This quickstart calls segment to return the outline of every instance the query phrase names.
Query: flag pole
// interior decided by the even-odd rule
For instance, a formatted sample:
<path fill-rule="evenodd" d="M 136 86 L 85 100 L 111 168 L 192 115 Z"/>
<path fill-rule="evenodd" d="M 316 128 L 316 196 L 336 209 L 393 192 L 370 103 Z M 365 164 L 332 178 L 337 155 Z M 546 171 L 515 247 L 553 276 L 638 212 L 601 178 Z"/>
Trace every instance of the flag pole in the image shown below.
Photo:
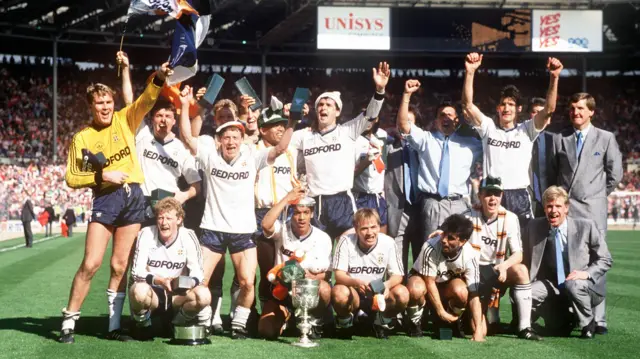
<path fill-rule="evenodd" d="M 128 16 L 126 20 L 127 21 L 125 21 L 121 37 L 119 52 L 122 52 L 123 46 L 124 37 L 126 32 L 126 28 L 129 18 Z M 118 63 L 118 77 L 120 77 L 121 73 L 121 63 Z"/>

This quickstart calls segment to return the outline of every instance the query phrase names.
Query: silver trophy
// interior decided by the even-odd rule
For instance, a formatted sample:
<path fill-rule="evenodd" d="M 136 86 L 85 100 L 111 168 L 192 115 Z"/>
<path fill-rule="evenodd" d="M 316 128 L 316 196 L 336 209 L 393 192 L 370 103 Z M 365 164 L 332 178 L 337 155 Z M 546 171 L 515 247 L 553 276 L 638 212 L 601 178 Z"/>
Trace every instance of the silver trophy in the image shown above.
<path fill-rule="evenodd" d="M 320 280 L 304 279 L 299 280 L 294 280 L 292 283 L 291 295 L 292 301 L 294 307 L 301 310 L 298 327 L 301 332 L 301 336 L 299 340 L 291 344 L 300 347 L 309 348 L 318 346 L 318 343 L 312 341 L 307 337 L 312 327 L 308 311 L 316 307 L 319 301 L 319 288 Z"/>

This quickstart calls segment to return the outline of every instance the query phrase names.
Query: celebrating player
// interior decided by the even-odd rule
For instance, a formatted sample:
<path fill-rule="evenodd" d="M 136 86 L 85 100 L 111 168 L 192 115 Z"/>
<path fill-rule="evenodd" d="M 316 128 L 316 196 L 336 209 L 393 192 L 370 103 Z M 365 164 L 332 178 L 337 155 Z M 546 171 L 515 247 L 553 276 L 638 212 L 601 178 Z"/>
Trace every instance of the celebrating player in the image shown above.
<path fill-rule="evenodd" d="M 482 55 L 471 53 L 466 56 L 465 66 L 466 72 L 463 90 L 462 102 L 467 119 L 475 128 L 483 140 L 484 160 L 484 175 L 496 178 L 501 178 L 504 186 L 503 206 L 517 215 L 523 229 L 532 215 L 531 203 L 527 189 L 530 184 L 529 168 L 531 160 L 533 142 L 540 132 L 547 126 L 556 107 L 558 80 L 563 67 L 562 63 L 556 58 L 548 58 L 547 67 L 550 73 L 550 81 L 544 108 L 531 119 L 518 124 L 516 120 L 522 106 L 520 93 L 515 86 L 507 86 L 502 90 L 496 110 L 498 117 L 498 127 L 491 118 L 484 115 L 473 103 L 473 82 L 475 73 L 482 61 Z"/>
<path fill-rule="evenodd" d="M 65 179 L 68 186 L 72 188 L 92 188 L 94 194 L 92 213 L 87 233 L 85 254 L 81 265 L 74 278 L 68 304 L 62 311 L 63 315 L 62 329 L 59 341 L 63 343 L 73 343 L 75 323 L 80 315 L 80 308 L 89 290 L 91 280 L 99 268 L 110 237 L 113 236 L 113 253 L 111 259 L 111 275 L 107 291 L 109 310 L 109 339 L 126 340 L 130 338 L 121 334 L 120 319 L 125 297 L 126 280 L 123 280 L 129 261 L 131 250 L 137 234 L 144 219 L 145 201 L 140 185 L 144 180 L 135 150 L 134 133 L 156 101 L 165 80 L 172 72 L 166 62 L 161 67 L 142 95 L 132 104 L 114 113 L 113 90 L 102 84 L 93 84 L 88 87 L 86 95 L 92 111 L 93 119 L 92 124 L 75 135 L 70 146 Z"/>
<path fill-rule="evenodd" d="M 373 79 L 376 87 L 376 91 L 368 106 L 366 111 L 355 118 L 343 124 L 336 123 L 342 109 L 342 102 L 339 92 L 325 92 L 316 99 L 315 106 L 317 113 L 317 120 L 312 127 L 299 130 L 295 132 L 292 145 L 300 151 L 304 159 L 310 195 L 314 197 L 318 205 L 317 219 L 324 229 L 332 238 L 336 238 L 352 227 L 352 221 L 355 205 L 351 190 L 353 185 L 355 162 L 355 143 L 357 139 L 366 128 L 368 122 L 378 117 L 384 97 L 385 89 L 391 74 L 388 63 L 380 63 L 377 69 L 373 69 Z"/>
<path fill-rule="evenodd" d="M 220 144 L 219 149 L 212 145 L 214 140 L 207 136 L 192 137 L 188 115 L 183 112 L 180 120 L 180 129 L 191 152 L 195 154 L 200 167 L 205 171 L 206 187 L 206 205 L 201 225 L 202 231 L 201 241 L 204 255 L 205 282 L 208 282 L 215 267 L 228 248 L 234 265 L 240 286 L 240 291 L 232 322 L 232 339 L 245 339 L 248 335 L 246 324 L 254 298 L 254 284 L 257 264 L 256 245 L 253 238 L 256 227 L 254 207 L 254 190 L 256 175 L 262 168 L 272 164 L 278 156 L 285 152 L 289 144 L 293 130 L 293 124 L 290 118 L 286 131 L 277 146 L 261 150 L 242 145 L 244 133 L 244 125 L 238 121 L 233 121 L 222 124 L 216 130 L 216 135 Z M 184 112 L 193 95 L 192 88 L 186 86 L 180 94 Z"/>
<path fill-rule="evenodd" d="M 376 210 L 364 208 L 355 212 L 353 224 L 357 233 L 345 235 L 340 238 L 335 251 L 332 266 L 336 276 L 336 284 L 331 293 L 333 306 L 336 314 L 338 336 L 345 338 L 352 338 L 354 317 L 360 309 L 375 316 L 373 326 L 376 337 L 382 339 L 386 339 L 391 328 L 392 319 L 406 308 L 409 295 L 406 287 L 402 285 L 404 273 L 400 256 L 396 249 L 395 242 L 392 238 L 380 232 L 380 219 Z"/>
<path fill-rule="evenodd" d="M 129 290 L 132 314 L 136 324 L 134 334 L 135 339 L 144 340 L 152 338 L 151 323 L 151 314 L 155 311 L 165 312 L 173 310 L 176 314 L 173 324 L 185 324 L 197 321 L 201 325 L 208 325 L 210 312 L 197 318 L 204 308 L 209 308 L 211 299 L 209 290 L 203 284 L 203 263 L 200 245 L 194 231 L 182 227 L 184 212 L 179 201 L 174 198 L 166 198 L 159 201 L 154 208 L 156 222 L 156 226 L 146 227 L 141 230 L 138 236 L 132 266 L 131 276 L 135 282 Z M 183 275 L 191 278 L 191 288 L 175 288 L 173 280 Z"/>
<path fill-rule="evenodd" d="M 531 340 L 539 340 L 543 339 L 531 328 L 531 316 L 532 300 L 531 287 L 528 270 L 522 263 L 523 256 L 519 222 L 517 216 L 500 205 L 503 193 L 501 180 L 487 176 L 481 183 L 479 196 L 482 207 L 480 211 L 473 210 L 470 215 L 474 230 L 469 242 L 473 248 L 480 251 L 479 263 L 480 277 L 480 294 L 484 305 L 489 307 L 487 313 L 487 319 L 490 329 L 499 323 L 498 303 L 500 299 L 500 292 L 504 293 L 507 286 L 513 288 L 519 321 L 518 334 L 520 338 Z M 507 259 L 507 246 L 510 253 Z"/>
<path fill-rule="evenodd" d="M 305 270 L 307 278 L 320 280 L 319 293 L 319 305 L 309 313 L 313 318 L 313 331 L 316 338 L 322 334 L 323 316 L 331 298 L 331 288 L 326 279 L 326 273 L 329 268 L 331 259 L 332 240 L 326 233 L 311 225 L 315 203 L 313 199 L 305 196 L 305 189 L 297 186 L 272 208 L 267 212 L 262 222 L 263 235 L 268 239 L 274 241 L 275 253 L 275 266 L 288 260 L 293 253 L 303 253 L 304 259 L 300 264 Z M 277 339 L 284 329 L 292 310 L 290 301 L 281 301 L 272 297 L 264 303 L 258 329 L 261 336 L 267 339 L 273 340 Z M 290 203 L 293 208 L 291 220 L 288 224 L 278 220 Z"/>
<path fill-rule="evenodd" d="M 478 253 L 472 248 L 468 241 L 474 231 L 472 222 L 460 214 L 454 214 L 446 219 L 441 227 L 442 234 L 428 240 L 423 246 L 419 256 L 414 265 L 412 271 L 413 275 L 408 280 L 407 286 L 410 292 L 410 299 L 407 310 L 407 314 L 410 320 L 409 327 L 409 336 L 422 337 L 421 321 L 423 310 L 428 296 L 430 306 L 435 312 L 439 321 L 438 326 L 454 323 L 458 336 L 464 338 L 464 333 L 462 329 L 461 316 L 468 304 L 471 312 L 474 331 L 472 341 L 485 341 L 486 329 L 482 319 L 482 308 L 478 293 L 479 283 Z"/>

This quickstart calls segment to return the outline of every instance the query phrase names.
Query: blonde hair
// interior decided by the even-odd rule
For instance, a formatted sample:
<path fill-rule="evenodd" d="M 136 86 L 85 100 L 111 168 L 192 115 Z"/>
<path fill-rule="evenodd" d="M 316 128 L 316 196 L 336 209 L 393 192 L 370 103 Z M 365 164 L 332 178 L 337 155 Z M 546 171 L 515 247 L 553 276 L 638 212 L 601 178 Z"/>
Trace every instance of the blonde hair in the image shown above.
<path fill-rule="evenodd" d="M 178 219 L 183 219 L 185 215 L 184 209 L 182 207 L 179 201 L 172 197 L 168 197 L 158 201 L 154 207 L 154 213 L 157 218 L 161 213 L 169 212 L 167 211 L 175 210 Z"/>
<path fill-rule="evenodd" d="M 86 97 L 88 104 L 92 104 L 94 100 L 94 95 L 102 96 L 107 94 L 111 96 L 112 97 L 114 97 L 114 91 L 108 86 L 100 83 L 96 83 L 88 86 L 86 92 Z"/>
<path fill-rule="evenodd" d="M 221 109 L 227 108 L 233 112 L 234 118 L 237 118 L 238 114 L 238 109 L 235 103 L 232 101 L 228 99 L 222 99 L 218 101 L 214 104 L 213 112 L 214 110 L 214 116 L 216 116 Z"/>
<path fill-rule="evenodd" d="M 357 210 L 353 218 L 353 222 L 354 228 L 356 228 L 365 221 L 375 219 L 375 220 L 379 226 L 381 222 L 379 215 L 375 209 L 367 208 L 362 208 Z"/>
<path fill-rule="evenodd" d="M 553 201 L 560 198 L 564 200 L 564 204 L 568 204 L 569 200 L 567 191 L 563 188 L 559 186 L 550 186 L 543 194 L 543 203 L 545 206 L 548 202 Z"/>

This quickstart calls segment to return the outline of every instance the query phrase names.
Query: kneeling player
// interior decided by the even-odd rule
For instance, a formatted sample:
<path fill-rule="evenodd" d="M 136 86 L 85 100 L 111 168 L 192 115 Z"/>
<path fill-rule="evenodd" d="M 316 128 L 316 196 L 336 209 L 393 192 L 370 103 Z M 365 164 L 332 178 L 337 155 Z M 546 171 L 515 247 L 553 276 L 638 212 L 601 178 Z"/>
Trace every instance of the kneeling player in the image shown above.
<path fill-rule="evenodd" d="M 410 300 L 407 312 L 410 321 L 409 326 L 409 336 L 422 336 L 421 325 L 422 312 L 428 295 L 430 304 L 442 323 L 457 323 L 458 336 L 465 337 L 461 329 L 460 316 L 469 303 L 474 328 L 473 341 L 485 341 L 486 329 L 483 324 L 481 303 L 478 293 L 479 280 L 478 253 L 467 243 L 473 231 L 473 223 L 461 214 L 454 214 L 446 219 L 441 227 L 443 233 L 429 240 L 424 244 L 412 270 L 413 275 L 409 278 L 407 286 L 410 293 Z"/>
<path fill-rule="evenodd" d="M 404 273 L 399 255 L 396 250 L 395 242 L 392 238 L 380 232 L 380 219 L 376 210 L 364 208 L 357 211 L 354 216 L 354 225 L 356 233 L 342 236 L 337 245 L 332 265 L 336 276 L 336 284 L 332 291 L 332 300 L 337 322 L 338 336 L 344 338 L 351 338 L 354 315 L 361 309 L 367 313 L 375 315 L 373 328 L 377 338 L 386 339 L 393 318 L 399 313 L 405 310 L 409 297 L 408 289 L 402 285 Z"/>
<path fill-rule="evenodd" d="M 330 266 L 332 243 L 329 235 L 310 224 L 314 211 L 315 202 L 312 198 L 304 197 L 306 191 L 300 187 L 296 187 L 279 202 L 267 212 L 262 222 L 262 227 L 265 238 L 274 240 L 275 254 L 275 266 L 288 260 L 292 253 L 304 253 L 304 259 L 300 264 L 305 270 L 306 278 L 320 280 L 318 306 L 309 313 L 313 317 L 313 335 L 316 339 L 322 335 L 322 318 L 325 313 L 331 297 L 331 288 L 326 279 L 326 273 Z M 259 321 L 258 330 L 261 336 L 266 339 L 275 340 L 281 335 L 291 314 L 291 300 L 281 301 L 271 297 L 263 304 L 262 315 Z M 294 203 L 292 217 L 289 224 L 285 224 L 278 219 L 289 203 Z"/>
<path fill-rule="evenodd" d="M 143 228 L 138 236 L 131 274 L 135 282 L 129 290 L 131 309 L 136 325 L 134 332 L 139 340 L 151 339 L 151 313 L 155 311 L 166 312 L 172 309 L 176 314 L 173 320 L 174 324 L 183 325 L 191 323 L 206 326 L 210 320 L 211 311 L 209 306 L 211 298 L 208 288 L 203 285 L 203 261 L 200 245 L 194 231 L 182 227 L 184 212 L 179 201 L 174 198 L 165 198 L 157 203 L 154 209 L 157 226 Z M 183 291 L 177 288 L 172 288 L 172 281 L 181 275 L 191 276 L 193 288 Z"/>
<path fill-rule="evenodd" d="M 503 194 L 501 178 L 486 177 L 482 182 L 479 193 L 479 197 L 482 207 L 480 211 L 473 210 L 470 215 L 474 228 L 470 241 L 471 246 L 480 252 L 479 264 L 480 274 L 480 293 L 490 327 L 499 324 L 498 305 L 500 298 L 500 291 L 504 292 L 506 285 L 512 288 L 519 316 L 518 336 L 523 339 L 534 340 L 542 339 L 531 327 L 532 294 L 529 273 L 525 265 L 521 264 L 523 257 L 519 221 L 517 216 L 500 205 Z M 510 255 L 506 260 L 507 243 L 509 247 Z"/>

